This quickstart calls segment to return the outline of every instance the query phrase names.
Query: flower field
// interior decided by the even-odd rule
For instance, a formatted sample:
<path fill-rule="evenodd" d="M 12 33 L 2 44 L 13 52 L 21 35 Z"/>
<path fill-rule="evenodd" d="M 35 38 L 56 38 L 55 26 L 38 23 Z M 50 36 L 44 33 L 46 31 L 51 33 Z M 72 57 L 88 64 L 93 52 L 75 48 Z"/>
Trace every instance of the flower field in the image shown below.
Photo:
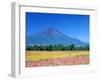
<path fill-rule="evenodd" d="M 32 67 L 47 66 L 52 66 L 67 65 L 78 65 L 89 64 L 89 51 L 26 51 L 26 67 Z"/>

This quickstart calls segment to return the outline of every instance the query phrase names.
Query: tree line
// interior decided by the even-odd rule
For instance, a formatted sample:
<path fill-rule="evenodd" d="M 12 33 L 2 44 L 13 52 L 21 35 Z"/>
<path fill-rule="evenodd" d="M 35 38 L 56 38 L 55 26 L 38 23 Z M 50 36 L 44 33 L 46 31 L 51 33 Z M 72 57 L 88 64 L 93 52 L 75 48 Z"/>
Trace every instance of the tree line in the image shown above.
<path fill-rule="evenodd" d="M 86 51 L 84 50 L 88 51 L 89 49 L 89 45 L 83 46 L 76 46 L 73 44 L 69 45 L 65 45 L 67 46 L 63 45 L 38 45 L 26 46 L 26 50 L 40 51 L 64 51 L 77 50 L 82 50 Z"/>

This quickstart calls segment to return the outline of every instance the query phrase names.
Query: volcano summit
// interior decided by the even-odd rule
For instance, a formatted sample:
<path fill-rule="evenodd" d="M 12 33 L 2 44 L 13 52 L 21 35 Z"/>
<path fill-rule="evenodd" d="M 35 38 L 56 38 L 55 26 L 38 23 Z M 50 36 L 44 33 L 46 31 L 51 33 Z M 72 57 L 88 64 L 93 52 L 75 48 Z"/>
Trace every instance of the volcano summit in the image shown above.
<path fill-rule="evenodd" d="M 84 46 L 89 44 L 87 43 L 82 41 L 75 38 L 73 38 L 64 34 L 57 30 L 53 28 L 47 28 L 45 31 L 33 34 L 32 34 L 28 36 L 26 36 L 26 44 L 27 46 L 34 45 L 57 45 L 55 44 L 59 45 L 57 44 L 66 45 L 75 44 L 77 46 Z"/>

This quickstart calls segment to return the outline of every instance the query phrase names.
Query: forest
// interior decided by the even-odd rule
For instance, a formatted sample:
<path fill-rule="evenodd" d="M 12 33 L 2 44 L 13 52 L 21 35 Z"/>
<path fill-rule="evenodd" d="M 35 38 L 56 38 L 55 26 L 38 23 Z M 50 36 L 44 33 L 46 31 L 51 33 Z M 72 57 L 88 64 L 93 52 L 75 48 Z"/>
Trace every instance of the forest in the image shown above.
<path fill-rule="evenodd" d="M 26 50 L 39 51 L 75 51 L 73 50 L 82 51 L 89 51 L 89 45 L 83 46 L 76 46 L 73 44 L 68 45 L 64 45 L 58 44 L 60 45 L 38 45 L 26 46 Z"/>

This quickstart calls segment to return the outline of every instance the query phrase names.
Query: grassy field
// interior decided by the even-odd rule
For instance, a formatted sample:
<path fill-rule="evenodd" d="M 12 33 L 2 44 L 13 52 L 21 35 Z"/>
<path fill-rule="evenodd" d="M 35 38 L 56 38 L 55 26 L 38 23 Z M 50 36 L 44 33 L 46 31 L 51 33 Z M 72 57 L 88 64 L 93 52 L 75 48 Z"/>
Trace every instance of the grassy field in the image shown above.
<path fill-rule="evenodd" d="M 83 64 L 89 64 L 89 51 L 26 51 L 26 67 L 30 67 L 41 66 L 48 66 L 51 65 L 49 66 L 58 65 L 68 65 Z"/>

